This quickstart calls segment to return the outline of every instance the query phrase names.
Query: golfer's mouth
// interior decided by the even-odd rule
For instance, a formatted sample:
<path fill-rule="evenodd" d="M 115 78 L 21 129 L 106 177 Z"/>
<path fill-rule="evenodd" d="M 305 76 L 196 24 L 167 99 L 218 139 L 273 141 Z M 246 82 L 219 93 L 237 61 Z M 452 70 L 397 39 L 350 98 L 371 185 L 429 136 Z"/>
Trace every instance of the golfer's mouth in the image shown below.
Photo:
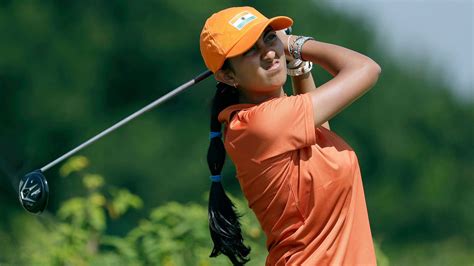
<path fill-rule="evenodd" d="M 276 60 L 278 61 L 276 61 L 272 64 L 267 67 L 266 70 L 269 71 L 278 71 L 280 68 L 280 61 Z"/>

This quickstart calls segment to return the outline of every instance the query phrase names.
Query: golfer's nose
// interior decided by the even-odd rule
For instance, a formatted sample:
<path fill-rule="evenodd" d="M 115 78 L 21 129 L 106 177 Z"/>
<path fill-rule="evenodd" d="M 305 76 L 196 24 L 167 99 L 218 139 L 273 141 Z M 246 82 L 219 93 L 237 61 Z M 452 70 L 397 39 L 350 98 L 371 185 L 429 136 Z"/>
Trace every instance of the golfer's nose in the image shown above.
<path fill-rule="evenodd" d="M 265 47 L 263 50 L 263 55 L 262 59 L 265 60 L 272 60 L 276 57 L 276 53 L 275 50 L 270 47 Z"/>

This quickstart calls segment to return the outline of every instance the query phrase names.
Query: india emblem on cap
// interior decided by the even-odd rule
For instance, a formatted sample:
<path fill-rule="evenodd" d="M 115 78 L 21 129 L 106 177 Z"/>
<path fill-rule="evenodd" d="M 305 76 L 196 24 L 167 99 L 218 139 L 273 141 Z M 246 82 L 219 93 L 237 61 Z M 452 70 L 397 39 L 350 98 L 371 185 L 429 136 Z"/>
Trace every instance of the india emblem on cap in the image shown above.
<path fill-rule="evenodd" d="M 257 18 L 256 16 L 251 13 L 247 11 L 244 11 L 234 16 L 229 22 L 229 23 L 237 29 L 240 30 L 246 25 Z"/>

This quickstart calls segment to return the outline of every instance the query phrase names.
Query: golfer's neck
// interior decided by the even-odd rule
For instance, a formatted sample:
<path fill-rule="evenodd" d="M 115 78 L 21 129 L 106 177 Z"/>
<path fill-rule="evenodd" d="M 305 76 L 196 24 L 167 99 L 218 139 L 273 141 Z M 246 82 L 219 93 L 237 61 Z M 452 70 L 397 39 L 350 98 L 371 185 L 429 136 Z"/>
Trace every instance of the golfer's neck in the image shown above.
<path fill-rule="evenodd" d="M 239 101 L 241 103 L 259 104 L 261 103 L 270 100 L 270 99 L 282 97 L 286 95 L 283 89 L 283 87 L 281 87 L 281 88 L 275 91 L 271 92 L 266 92 L 262 93 L 256 92 L 249 93 L 245 91 L 240 90 Z"/>

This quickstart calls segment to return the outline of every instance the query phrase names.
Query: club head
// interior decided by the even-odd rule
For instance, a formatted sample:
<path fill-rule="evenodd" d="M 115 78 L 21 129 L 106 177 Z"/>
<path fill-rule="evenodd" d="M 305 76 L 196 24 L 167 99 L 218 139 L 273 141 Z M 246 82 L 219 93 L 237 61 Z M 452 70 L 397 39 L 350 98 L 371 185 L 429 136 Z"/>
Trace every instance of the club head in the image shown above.
<path fill-rule="evenodd" d="M 44 211 L 47 205 L 49 196 L 49 189 L 47 181 L 43 174 L 41 170 L 36 170 L 26 175 L 20 180 L 19 187 L 19 199 L 24 209 L 31 213 L 35 214 L 39 214 Z"/>

